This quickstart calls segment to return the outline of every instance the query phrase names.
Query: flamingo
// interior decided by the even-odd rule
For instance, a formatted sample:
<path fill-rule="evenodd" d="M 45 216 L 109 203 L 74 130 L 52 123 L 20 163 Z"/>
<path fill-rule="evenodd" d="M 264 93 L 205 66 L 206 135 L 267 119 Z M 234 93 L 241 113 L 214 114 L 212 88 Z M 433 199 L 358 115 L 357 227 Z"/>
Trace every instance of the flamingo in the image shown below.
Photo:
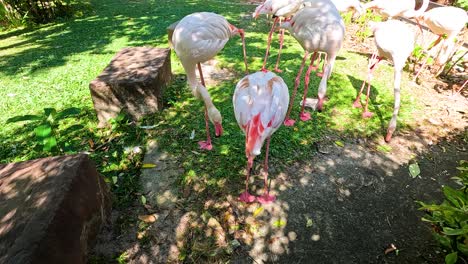
<path fill-rule="evenodd" d="M 338 11 L 331 1 L 327 0 L 313 0 L 305 4 L 308 5 L 296 13 L 290 21 L 283 23 L 282 27 L 289 29 L 292 35 L 301 45 L 305 51 L 301 66 L 295 81 L 294 89 L 284 124 L 287 126 L 293 126 L 296 121 L 289 118 L 293 103 L 300 81 L 305 62 L 308 58 L 309 52 L 314 52 L 311 56 L 311 62 L 305 76 L 305 86 L 302 106 L 300 115 L 301 121 L 306 121 L 310 119 L 310 113 L 304 112 L 304 108 L 309 82 L 309 77 L 312 70 L 317 68 L 314 65 L 314 61 L 317 57 L 317 52 L 323 52 L 327 54 L 326 59 L 326 65 L 324 68 L 321 81 L 318 90 L 318 99 L 317 108 L 320 112 L 322 109 L 327 87 L 327 81 L 331 74 L 336 57 L 342 45 L 345 30 L 344 23 Z"/>
<path fill-rule="evenodd" d="M 416 3 L 415 0 L 374 0 L 363 5 L 364 10 L 369 9 L 373 9 L 375 10 L 386 19 L 386 18 L 390 18 L 390 19 L 398 17 L 412 18 L 421 16 L 425 12 L 429 5 L 429 0 L 423 0 L 422 6 L 417 10 L 415 10 Z"/>
<path fill-rule="evenodd" d="M 373 72 L 380 61 L 385 58 L 392 61 L 394 66 L 394 108 L 392 117 L 389 123 L 385 140 L 388 143 L 391 139 L 397 124 L 397 117 L 400 106 L 400 87 L 402 71 L 406 61 L 414 49 L 414 42 L 415 36 L 412 30 L 403 22 L 396 20 L 387 20 L 389 21 L 379 23 L 371 22 L 371 28 L 373 32 L 375 44 L 379 54 L 373 54 L 369 62 L 367 82 L 367 95 L 365 109 L 362 115 L 364 118 L 368 118 L 372 116 L 372 113 L 368 111 L 368 103 L 370 92 L 370 82 Z M 366 81 L 364 81 L 358 94 L 353 104 L 354 107 L 362 107 L 360 101 L 360 97 L 364 88 Z"/>
<path fill-rule="evenodd" d="M 268 36 L 266 53 L 261 71 L 266 71 L 266 62 L 268 57 L 271 44 L 272 35 L 274 30 L 277 23 L 289 18 L 297 11 L 302 7 L 303 0 L 267 0 L 257 7 L 252 15 L 256 19 L 260 14 L 273 15 L 274 21 Z M 277 60 L 275 66 L 274 71 L 280 72 L 282 71 L 278 68 L 280 57 L 281 51 L 283 46 L 284 36 L 284 29 L 280 29 L 279 39 L 280 43 Z"/>
<path fill-rule="evenodd" d="M 264 72 L 260 71 L 244 77 L 238 82 L 234 92 L 233 101 L 235 116 L 240 128 L 246 134 L 245 148 L 245 152 L 247 159 L 247 167 L 245 191 L 240 195 L 239 200 L 248 203 L 255 201 L 255 197 L 248 192 L 248 186 L 250 173 L 253 163 L 254 158 L 259 155 L 265 140 L 266 140 L 266 146 L 263 175 L 264 175 L 264 194 L 256 199 L 261 203 L 268 203 L 275 200 L 275 196 L 269 194 L 267 181 L 268 175 L 268 157 L 270 141 L 270 137 L 280 126 L 284 119 L 289 101 L 289 97 L 288 88 L 283 79 L 272 72 Z"/>
<path fill-rule="evenodd" d="M 442 64 L 446 62 L 453 50 L 457 35 L 462 31 L 468 21 L 468 16 L 465 10 L 455 7 L 437 7 L 439 8 L 434 8 L 424 13 L 419 17 L 429 28 L 434 34 L 438 35 L 438 39 L 434 43 L 430 45 L 430 48 L 426 49 L 427 51 L 439 43 L 445 34 L 447 36 L 443 42 L 441 49 L 441 55 L 437 59 L 436 63 Z M 418 72 L 415 77 L 416 78 L 424 67 L 427 62 L 427 59 Z"/>
<path fill-rule="evenodd" d="M 188 15 L 181 20 L 175 27 L 172 38 L 174 49 L 181 62 L 183 67 L 186 72 L 189 85 L 195 97 L 204 101 L 205 107 L 205 121 L 207 140 L 199 142 L 200 149 L 211 150 L 212 146 L 209 128 L 209 120 L 214 124 L 216 137 L 221 136 L 223 132 L 222 123 L 222 117 L 220 112 L 214 105 L 210 96 L 206 88 L 202 72 L 201 63 L 211 59 L 222 49 L 230 37 L 238 34 L 242 38 L 245 68 L 247 72 L 247 66 L 244 36 L 244 31 L 232 25 L 222 16 L 214 13 L 206 12 L 201 12 Z M 196 69 L 197 65 L 199 73 L 201 84 L 198 83 L 196 76 Z"/>

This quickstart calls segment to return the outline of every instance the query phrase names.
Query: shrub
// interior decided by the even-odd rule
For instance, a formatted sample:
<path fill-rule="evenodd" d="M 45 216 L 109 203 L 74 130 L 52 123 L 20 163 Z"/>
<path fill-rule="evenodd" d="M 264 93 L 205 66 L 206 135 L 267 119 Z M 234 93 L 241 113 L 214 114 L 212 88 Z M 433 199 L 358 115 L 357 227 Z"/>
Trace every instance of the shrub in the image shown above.
<path fill-rule="evenodd" d="M 421 219 L 432 224 L 434 237 L 440 244 L 444 248 L 449 251 L 445 258 L 445 263 L 450 264 L 454 264 L 460 259 L 466 259 L 468 256 L 468 161 L 461 161 L 460 166 L 456 168 L 460 171 L 459 176 L 451 178 L 461 187 L 457 189 L 452 188 L 448 186 L 443 186 L 443 191 L 445 198 L 441 204 L 427 204 L 423 202 L 419 202 L 421 206 L 419 210 L 425 210 L 427 214 Z"/>

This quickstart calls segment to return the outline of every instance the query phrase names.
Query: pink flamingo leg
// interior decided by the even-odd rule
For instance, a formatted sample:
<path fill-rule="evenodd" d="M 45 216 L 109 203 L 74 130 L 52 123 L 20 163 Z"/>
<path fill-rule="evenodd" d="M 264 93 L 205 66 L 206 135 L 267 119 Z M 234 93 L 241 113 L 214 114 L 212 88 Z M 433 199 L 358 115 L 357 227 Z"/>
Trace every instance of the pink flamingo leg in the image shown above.
<path fill-rule="evenodd" d="M 243 29 L 238 29 L 242 42 L 243 50 L 244 59 L 245 69 L 246 74 L 249 74 L 248 68 L 247 57 L 246 51 L 245 38 L 245 33 Z"/>
<path fill-rule="evenodd" d="M 279 17 L 276 17 L 273 23 L 271 30 L 270 30 L 267 42 L 267 47 L 265 56 L 263 64 L 261 71 L 265 72 L 268 70 L 264 67 L 266 66 L 266 62 L 268 57 L 271 44 L 272 35 L 276 25 L 279 19 Z"/>
<path fill-rule="evenodd" d="M 284 35 L 285 29 L 280 29 L 279 37 L 280 43 L 279 52 L 278 50 L 278 55 L 276 63 L 274 70 L 276 72 L 280 73 L 283 71 L 278 68 L 278 67 L 280 59 L 282 49 L 284 40 Z"/>
<path fill-rule="evenodd" d="M 360 102 L 360 98 L 366 83 L 366 81 L 363 81 L 362 85 L 358 94 L 353 104 L 353 107 L 356 108 L 361 108 L 362 106 Z"/>
<path fill-rule="evenodd" d="M 257 197 L 258 202 L 262 203 L 260 204 L 265 204 L 270 203 L 276 200 L 276 197 L 272 195 L 269 194 L 268 185 L 268 180 L 267 182 L 268 174 L 268 157 L 270 141 L 270 137 L 268 137 L 267 140 L 266 147 L 266 151 L 264 165 L 264 172 L 263 170 L 264 178 L 264 194 L 261 196 Z"/>
<path fill-rule="evenodd" d="M 377 55 L 378 54 L 374 54 L 370 57 L 372 58 L 369 61 L 369 65 L 367 81 L 368 84 L 367 89 L 366 98 L 366 102 L 364 111 L 362 115 L 363 118 L 368 118 L 372 117 L 373 113 L 369 111 L 368 110 L 368 103 L 370 96 L 371 81 L 373 72 L 378 64 L 381 60 L 382 58 Z M 362 88 L 364 87 L 361 87 L 360 95 L 362 92 Z"/>
<path fill-rule="evenodd" d="M 248 157 L 247 165 L 247 169 L 246 180 L 245 190 L 239 197 L 239 199 L 241 202 L 250 203 L 255 201 L 255 196 L 251 195 L 248 191 L 248 185 L 249 181 L 250 173 L 253 163 L 253 157 Z"/>
<path fill-rule="evenodd" d="M 291 97 L 290 100 L 288 109 L 284 123 L 285 126 L 294 126 L 295 120 L 289 118 L 292 108 L 293 103 L 297 92 L 298 87 L 300 83 L 300 77 L 301 77 L 304 66 L 309 54 L 308 51 L 305 51 L 305 54 L 301 64 L 300 69 L 297 76 L 296 76 L 294 89 Z"/>
<path fill-rule="evenodd" d="M 311 58 L 311 62 L 306 73 L 305 78 L 305 86 L 304 90 L 302 106 L 301 105 L 300 119 L 303 121 L 307 121 L 311 119 L 310 113 L 308 112 L 304 112 L 306 97 L 307 95 L 310 78 L 310 74 L 313 68 L 315 68 L 314 63 L 314 57 L 316 57 L 317 52 L 314 52 Z"/>
<path fill-rule="evenodd" d="M 203 149 L 208 150 L 212 150 L 211 137 L 210 138 L 209 126 L 208 113 L 205 105 L 205 124 L 206 128 L 207 140 L 198 142 L 200 148 Z M 200 78 L 201 83 L 204 87 L 205 85 L 205 84 L 202 72 L 201 64 L 199 63 L 198 62 L 198 67 Z"/>
<path fill-rule="evenodd" d="M 327 54 L 323 55 L 325 56 L 325 59 L 322 65 L 322 68 L 320 72 L 316 72 L 316 76 L 321 77 L 323 77 L 325 64 Z M 321 59 L 322 55 L 320 53 L 318 57 L 317 70 L 320 65 L 321 61 Z"/>

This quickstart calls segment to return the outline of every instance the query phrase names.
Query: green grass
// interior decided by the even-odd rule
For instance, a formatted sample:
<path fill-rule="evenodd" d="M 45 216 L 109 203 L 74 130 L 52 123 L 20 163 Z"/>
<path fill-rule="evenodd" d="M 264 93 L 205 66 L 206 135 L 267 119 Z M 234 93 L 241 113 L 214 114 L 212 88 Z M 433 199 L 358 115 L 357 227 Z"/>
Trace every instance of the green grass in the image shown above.
<path fill-rule="evenodd" d="M 169 151 L 177 158 L 185 171 L 179 178 L 180 184 L 205 183 L 205 193 L 197 198 L 201 201 L 203 197 L 231 193 L 236 195 L 242 184 L 242 171 L 245 167 L 244 146 L 244 137 L 234 118 L 232 102 L 232 94 L 237 81 L 243 76 L 243 62 L 241 44 L 239 37 L 232 38 L 217 57 L 221 66 L 236 71 L 236 78 L 208 88 L 215 104 L 223 115 L 224 136 L 214 140 L 214 151 L 206 152 L 198 150 L 197 141 L 204 139 L 203 103 L 193 98 L 184 81 L 175 81 L 166 94 L 169 106 L 159 114 L 145 118 L 143 124 L 158 124 L 157 128 L 148 134 L 137 127 L 124 121 L 113 129 L 98 129 L 88 86 L 90 81 L 98 75 L 120 49 L 129 46 L 151 46 L 168 47 L 165 27 L 189 14 L 198 11 L 211 11 L 224 15 L 231 23 L 246 30 L 247 50 L 251 71 L 261 68 L 269 26 L 264 18 L 254 21 L 249 14 L 256 8 L 241 1 L 195 0 L 188 1 L 175 0 L 101 0 L 91 2 L 92 12 L 78 19 L 49 24 L 31 29 L 19 29 L 0 32 L 0 117 L 0 162 L 4 163 L 48 156 L 53 154 L 41 151 L 34 139 L 33 128 L 27 122 L 6 124 L 6 119 L 19 115 L 42 113 L 45 106 L 59 110 L 77 106 L 83 110 L 79 117 L 60 124 L 60 129 L 65 129 L 73 124 L 82 124 L 84 128 L 68 137 L 59 139 L 71 143 L 70 153 L 89 150 L 99 169 L 112 187 L 118 206 L 126 206 L 138 197 L 138 177 L 141 165 L 142 155 L 125 151 L 126 147 L 143 146 L 148 138 L 155 138 L 165 151 Z M 300 122 L 294 128 L 282 127 L 273 135 L 271 143 L 271 165 L 279 171 L 294 162 L 308 159 L 317 151 L 314 143 L 324 140 L 324 134 L 344 141 L 353 137 L 383 137 L 390 118 L 393 106 L 393 76 L 391 66 L 383 65 L 375 72 L 369 109 L 376 114 L 372 119 L 361 119 L 362 109 L 353 109 L 351 105 L 366 74 L 367 56 L 342 50 L 335 64 L 334 72 L 329 82 L 327 94 L 329 99 L 322 113 L 314 113 L 312 122 Z M 284 72 L 280 75 L 291 89 L 304 52 L 293 38 L 287 34 L 281 64 Z M 412 121 L 411 115 L 418 104 L 406 88 L 408 81 L 405 73 L 402 85 L 402 107 L 400 111 L 398 129 L 402 129 Z M 173 51 L 171 59 L 173 72 L 177 76 L 185 73 Z M 309 96 L 316 96 L 319 78 L 312 74 Z M 278 44 L 274 40 L 268 67 L 273 68 Z M 301 84 L 292 114 L 297 119 L 299 111 L 298 101 L 302 93 Z M 193 129 L 197 133 L 194 140 L 189 139 Z M 259 163 L 263 158 L 263 154 L 255 160 Z"/>

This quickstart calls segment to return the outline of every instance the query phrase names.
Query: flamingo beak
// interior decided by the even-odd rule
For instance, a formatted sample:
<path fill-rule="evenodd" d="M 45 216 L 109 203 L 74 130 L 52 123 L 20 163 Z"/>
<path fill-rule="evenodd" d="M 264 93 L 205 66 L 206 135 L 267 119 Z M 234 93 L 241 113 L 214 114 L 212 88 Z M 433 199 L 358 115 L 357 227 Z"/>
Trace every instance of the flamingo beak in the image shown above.
<path fill-rule="evenodd" d="M 223 128 L 221 124 L 222 123 L 217 123 L 217 122 L 214 124 L 215 128 L 215 135 L 216 137 L 220 137 L 223 133 Z"/>

